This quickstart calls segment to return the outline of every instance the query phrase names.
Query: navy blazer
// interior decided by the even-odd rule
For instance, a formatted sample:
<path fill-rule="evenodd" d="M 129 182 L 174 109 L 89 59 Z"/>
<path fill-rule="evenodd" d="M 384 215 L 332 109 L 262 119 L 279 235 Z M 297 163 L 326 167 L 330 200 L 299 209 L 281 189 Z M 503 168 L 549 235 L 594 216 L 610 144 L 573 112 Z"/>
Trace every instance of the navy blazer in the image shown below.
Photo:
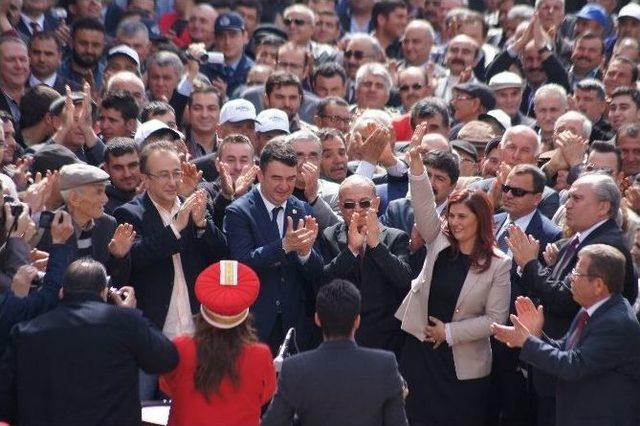
<path fill-rule="evenodd" d="M 43 32 L 54 32 L 60 24 L 60 20 L 54 18 L 50 11 L 44 12 L 44 25 L 42 29 Z M 31 39 L 32 36 L 31 31 L 23 21 L 22 18 L 20 18 L 15 28 L 20 34 L 23 39 L 28 43 Z"/>
<path fill-rule="evenodd" d="M 620 294 L 615 294 L 594 312 L 587 322 L 574 349 L 566 349 L 568 337 L 575 327 L 575 318 L 566 336 L 556 341 L 545 336 L 541 339 L 533 337 L 528 338 L 521 350 L 520 359 L 552 375 L 557 377 L 556 398 L 556 424 L 566 426 L 634 426 L 640 424 L 640 330 L 640 326 L 630 305 Z"/>
<path fill-rule="evenodd" d="M 304 345 L 311 336 L 312 325 L 311 320 L 314 299 L 313 282 L 322 273 L 323 261 L 316 249 L 312 249 L 309 259 L 302 264 L 296 252 L 285 253 L 282 247 L 282 238 L 271 220 L 271 213 L 267 209 L 256 185 L 250 191 L 227 207 L 224 220 L 224 231 L 228 238 L 231 257 L 249 266 L 258 274 L 261 284 L 259 295 L 251 310 L 255 316 L 255 323 L 260 339 L 266 342 L 274 326 L 278 312 L 282 312 L 282 319 L 285 330 L 291 327 L 296 327 L 298 342 Z M 312 215 L 311 206 L 290 195 L 286 203 L 285 212 L 285 233 L 287 224 L 286 217 L 291 216 L 295 224 L 306 215 Z"/>
<path fill-rule="evenodd" d="M 406 174 L 401 177 L 397 177 L 389 175 L 387 177 L 387 181 L 388 182 L 376 185 L 376 193 L 379 198 L 380 196 L 380 202 L 378 212 L 378 216 L 384 215 L 390 203 L 394 200 L 407 197 L 408 187 L 408 178 Z"/>
<path fill-rule="evenodd" d="M 204 231 L 198 231 L 191 220 L 178 239 L 170 226 L 164 225 L 158 211 L 147 193 L 117 208 L 113 214 L 119 223 L 127 223 L 132 224 L 137 235 L 130 252 L 131 258 L 131 284 L 135 289 L 139 307 L 150 320 L 162 329 L 167 315 L 173 287 L 174 271 L 172 258 L 173 254 L 179 253 L 188 290 L 192 313 L 198 312 L 199 305 L 194 292 L 195 281 L 200 272 L 213 263 L 228 258 L 228 251 L 225 237 L 209 217 Z"/>
<path fill-rule="evenodd" d="M 549 219 L 543 215 L 536 209 L 525 231 L 526 234 L 535 237 L 540 243 L 538 260 L 544 262 L 542 254 L 547 244 L 557 242 L 562 236 L 562 229 Z M 517 264 L 514 262 L 512 266 L 511 275 L 511 284 L 512 302 L 510 308 L 513 313 L 514 309 L 513 303 L 516 297 L 529 294 L 526 290 L 520 283 L 520 277 L 517 273 Z M 497 239 L 498 233 L 507 219 L 508 214 L 505 212 L 494 215 L 494 233 Z"/>
<path fill-rule="evenodd" d="M 299 416 L 299 424 L 305 426 L 347 425 L 354 426 L 390 425 L 399 426 L 407 425 L 402 394 L 402 381 L 394 355 L 390 352 L 359 347 L 351 340 L 324 341 L 317 349 L 293 356 L 284 360 L 279 378 L 277 391 L 270 406 L 263 419 L 262 426 L 290 425 L 295 415 Z"/>

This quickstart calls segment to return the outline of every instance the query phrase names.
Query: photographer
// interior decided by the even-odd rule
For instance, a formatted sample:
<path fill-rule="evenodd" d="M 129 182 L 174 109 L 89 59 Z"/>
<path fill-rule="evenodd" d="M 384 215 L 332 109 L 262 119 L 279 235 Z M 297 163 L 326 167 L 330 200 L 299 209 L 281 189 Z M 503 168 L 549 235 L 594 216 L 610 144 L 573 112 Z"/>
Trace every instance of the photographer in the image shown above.
<path fill-rule="evenodd" d="M 24 268 L 29 265 L 29 253 L 31 248 L 28 243 L 32 239 L 36 232 L 36 227 L 30 216 L 28 204 L 12 201 L 7 197 L 3 202 L 2 208 L 0 210 L 0 231 L 2 233 L 0 239 L 0 291 L 5 291 L 21 282 L 25 282 L 27 277 L 31 277 L 29 282 L 36 277 L 34 272 Z"/>

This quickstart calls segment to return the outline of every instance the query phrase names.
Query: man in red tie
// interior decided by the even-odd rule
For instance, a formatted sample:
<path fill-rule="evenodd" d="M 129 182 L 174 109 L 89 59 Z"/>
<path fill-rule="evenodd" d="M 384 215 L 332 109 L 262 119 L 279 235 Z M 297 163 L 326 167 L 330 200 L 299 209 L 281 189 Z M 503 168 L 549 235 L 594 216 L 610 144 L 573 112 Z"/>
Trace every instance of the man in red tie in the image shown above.
<path fill-rule="evenodd" d="M 512 327 L 493 323 L 492 328 L 496 338 L 511 347 L 521 347 L 520 360 L 530 364 L 543 371 L 557 377 L 556 398 L 556 424 L 565 426 L 578 425 L 637 425 L 640 421 L 640 351 L 640 327 L 632 307 L 621 294 L 624 280 L 625 256 L 618 250 L 606 244 L 593 244 L 582 248 L 578 254 L 578 261 L 571 274 L 571 291 L 573 298 L 581 307 L 566 334 L 558 340 L 551 339 L 542 332 L 544 318 L 542 306 L 536 308 L 530 298 L 520 297 L 516 300 L 516 315 L 511 315 Z"/>

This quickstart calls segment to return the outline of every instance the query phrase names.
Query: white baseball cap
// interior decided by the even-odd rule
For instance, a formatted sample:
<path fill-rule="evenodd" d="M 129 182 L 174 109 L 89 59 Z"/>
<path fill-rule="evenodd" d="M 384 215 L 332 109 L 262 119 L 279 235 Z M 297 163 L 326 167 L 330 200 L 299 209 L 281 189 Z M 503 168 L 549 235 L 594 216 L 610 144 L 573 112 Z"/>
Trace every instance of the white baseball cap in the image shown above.
<path fill-rule="evenodd" d="M 257 122 L 256 117 L 256 109 L 252 103 L 244 99 L 235 99 L 227 102 L 223 105 L 220 112 L 219 123 L 222 124 L 229 122 L 235 123 L 243 121 L 250 120 Z"/>
<path fill-rule="evenodd" d="M 108 51 L 107 60 L 114 56 L 119 55 L 125 56 L 127 57 L 136 63 L 138 70 L 140 70 L 140 61 L 138 53 L 127 45 L 122 44 L 112 48 Z"/>
<path fill-rule="evenodd" d="M 257 117 L 256 132 L 264 133 L 276 130 L 279 130 L 289 134 L 289 122 L 287 114 L 283 111 L 275 108 L 271 108 L 262 111 Z"/>
<path fill-rule="evenodd" d="M 140 124 L 137 128 L 134 138 L 135 143 L 139 145 L 139 146 L 143 144 L 146 139 L 154 133 L 161 130 L 169 130 L 174 135 L 175 139 L 181 139 L 185 136 L 180 132 L 170 127 L 163 122 L 157 119 L 153 119 Z"/>
<path fill-rule="evenodd" d="M 620 9 L 618 15 L 618 19 L 626 17 L 629 17 L 634 19 L 640 21 L 640 5 L 636 3 L 629 3 Z"/>

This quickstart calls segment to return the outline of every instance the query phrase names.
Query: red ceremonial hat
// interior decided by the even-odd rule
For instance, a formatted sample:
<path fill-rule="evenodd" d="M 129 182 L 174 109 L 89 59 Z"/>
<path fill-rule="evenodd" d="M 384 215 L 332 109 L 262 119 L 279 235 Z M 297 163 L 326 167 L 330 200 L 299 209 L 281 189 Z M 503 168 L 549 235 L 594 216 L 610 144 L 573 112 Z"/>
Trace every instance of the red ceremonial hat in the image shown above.
<path fill-rule="evenodd" d="M 249 267 L 236 261 L 227 260 L 213 264 L 200 273 L 195 283 L 195 294 L 201 305 L 201 314 L 208 323 L 217 328 L 228 329 L 238 326 L 247 318 L 250 306 L 254 303 L 259 293 L 260 283 L 257 274 Z"/>

